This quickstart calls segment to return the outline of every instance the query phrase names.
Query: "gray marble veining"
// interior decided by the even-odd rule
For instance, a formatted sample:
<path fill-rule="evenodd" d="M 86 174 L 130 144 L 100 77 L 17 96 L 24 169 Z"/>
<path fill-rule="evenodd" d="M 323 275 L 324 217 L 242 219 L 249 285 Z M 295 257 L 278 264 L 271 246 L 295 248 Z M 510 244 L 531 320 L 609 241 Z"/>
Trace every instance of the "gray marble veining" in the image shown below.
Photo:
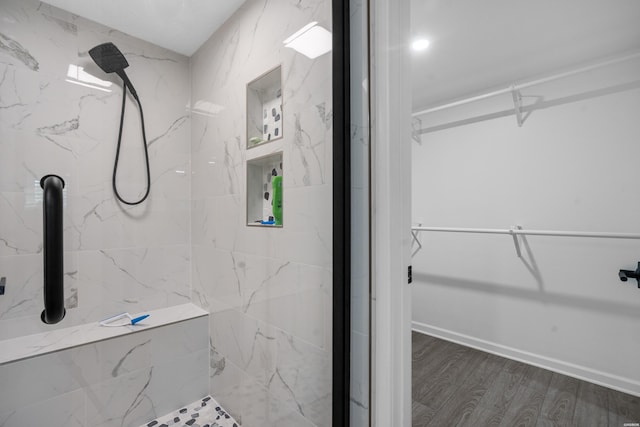
<path fill-rule="evenodd" d="M 186 112 L 190 97 L 189 59 L 35 0 L 7 0 L 0 3 L 0 19 L 3 23 L 0 40 L 0 159 L 0 270 L 16 284 L 0 302 L 0 340 L 39 330 L 42 293 L 39 285 L 42 275 L 41 251 L 42 193 L 37 183 L 44 174 L 56 173 L 65 179 L 64 208 L 65 278 L 67 315 L 60 328 L 97 320 L 116 310 L 141 311 L 190 301 L 189 210 L 190 168 L 190 115 Z M 143 102 L 151 166 L 152 192 L 145 206 L 133 208 L 117 205 L 111 189 L 111 176 L 119 119 L 122 88 L 120 80 L 102 72 L 87 55 L 88 49 L 104 41 L 112 41 L 122 49 L 130 64 L 128 72 Z M 139 171 L 144 160 L 140 155 L 139 115 L 135 103 L 128 99 L 118 180 L 125 195 L 138 194 L 145 178 Z M 82 81 L 85 75 L 102 82 Z"/>

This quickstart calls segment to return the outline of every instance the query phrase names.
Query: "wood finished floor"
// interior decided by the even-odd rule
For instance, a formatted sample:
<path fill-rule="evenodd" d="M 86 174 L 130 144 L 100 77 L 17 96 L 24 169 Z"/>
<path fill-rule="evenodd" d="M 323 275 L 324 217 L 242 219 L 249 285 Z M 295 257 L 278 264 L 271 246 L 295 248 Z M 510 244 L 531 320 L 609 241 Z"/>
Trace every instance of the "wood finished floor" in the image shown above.
<path fill-rule="evenodd" d="M 624 427 L 626 423 L 640 423 L 640 398 L 563 375 L 422 334 L 412 332 L 412 407 L 414 427 L 447 427 L 451 426 L 558 427 Z"/>

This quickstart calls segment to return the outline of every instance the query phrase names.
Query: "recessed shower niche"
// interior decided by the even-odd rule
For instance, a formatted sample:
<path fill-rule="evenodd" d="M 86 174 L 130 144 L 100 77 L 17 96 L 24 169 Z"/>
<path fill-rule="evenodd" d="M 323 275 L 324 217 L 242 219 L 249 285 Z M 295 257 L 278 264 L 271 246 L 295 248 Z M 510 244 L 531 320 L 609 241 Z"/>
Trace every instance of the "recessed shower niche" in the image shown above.
<path fill-rule="evenodd" d="M 281 66 L 278 66 L 247 84 L 247 148 L 251 148 L 283 137 L 282 91 L 281 74 Z"/>
<path fill-rule="evenodd" d="M 247 225 L 256 226 L 283 227 L 283 177 L 282 152 L 277 153 L 247 161 Z"/>

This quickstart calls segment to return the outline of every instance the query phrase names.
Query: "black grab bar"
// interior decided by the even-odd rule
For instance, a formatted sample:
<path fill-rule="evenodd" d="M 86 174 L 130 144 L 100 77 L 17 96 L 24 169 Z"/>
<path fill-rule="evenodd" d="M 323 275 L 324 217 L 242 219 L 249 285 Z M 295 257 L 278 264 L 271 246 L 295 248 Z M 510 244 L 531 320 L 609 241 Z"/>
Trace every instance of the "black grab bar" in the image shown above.
<path fill-rule="evenodd" d="M 43 190 L 43 248 L 44 270 L 44 309 L 40 317 L 44 323 L 53 324 L 60 322 L 66 314 L 64 306 L 64 291 L 63 287 L 64 279 L 63 256 L 63 190 L 65 183 L 61 177 L 54 175 L 45 175 L 39 183 Z"/>

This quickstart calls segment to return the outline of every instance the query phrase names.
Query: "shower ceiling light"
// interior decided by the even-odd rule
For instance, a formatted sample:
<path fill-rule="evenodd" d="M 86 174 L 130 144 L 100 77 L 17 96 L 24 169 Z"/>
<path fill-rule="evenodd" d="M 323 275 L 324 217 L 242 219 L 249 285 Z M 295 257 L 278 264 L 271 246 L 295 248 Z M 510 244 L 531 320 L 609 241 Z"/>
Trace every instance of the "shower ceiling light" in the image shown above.
<path fill-rule="evenodd" d="M 205 116 L 212 117 L 216 117 L 219 113 L 225 109 L 225 107 L 205 100 L 197 100 L 193 105 L 191 109 L 193 113 Z M 187 110 L 189 107 L 187 104 Z"/>
<path fill-rule="evenodd" d="M 332 50 L 332 35 L 329 31 L 322 27 L 317 25 L 317 22 L 311 22 L 286 39 L 284 42 L 285 46 L 293 49 L 312 59 L 316 58 Z"/>
<path fill-rule="evenodd" d="M 417 39 L 413 41 L 412 45 L 412 49 L 415 51 L 421 51 L 426 49 L 429 47 L 430 43 L 428 39 Z"/>

